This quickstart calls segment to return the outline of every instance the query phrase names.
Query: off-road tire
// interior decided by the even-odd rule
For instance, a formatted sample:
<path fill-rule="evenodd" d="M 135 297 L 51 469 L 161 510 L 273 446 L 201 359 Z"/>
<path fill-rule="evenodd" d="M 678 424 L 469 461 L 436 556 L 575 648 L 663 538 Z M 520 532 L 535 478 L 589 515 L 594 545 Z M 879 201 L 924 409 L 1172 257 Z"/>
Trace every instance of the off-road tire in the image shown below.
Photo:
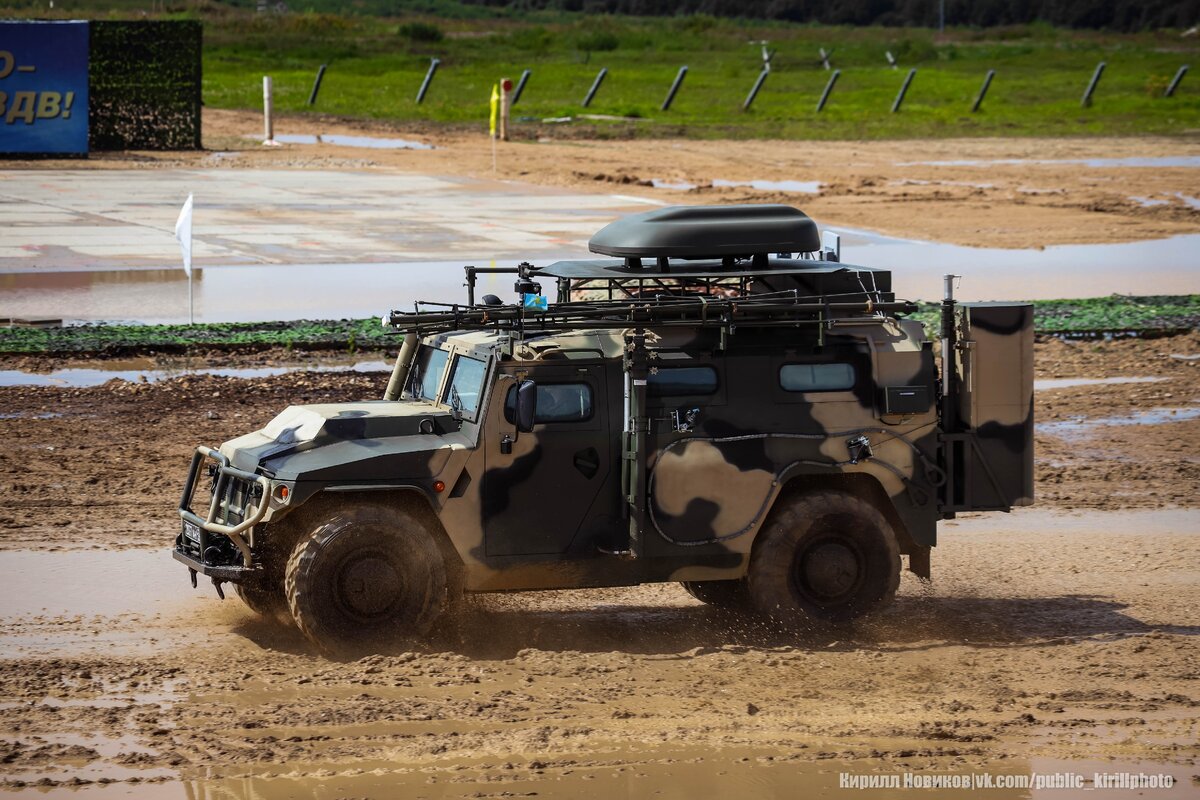
<path fill-rule="evenodd" d="M 235 584 L 234 589 L 239 598 L 254 612 L 267 620 L 288 627 L 294 625 L 284 587 L 286 562 L 296 537 L 290 519 L 268 525 L 264 528 L 265 542 L 259 549 L 257 560 L 261 567 L 255 579 L 244 584 Z"/>
<path fill-rule="evenodd" d="M 748 595 L 756 610 L 771 621 L 792 628 L 847 622 L 886 606 L 894 597 L 900 578 L 900 554 L 894 531 L 882 513 L 868 501 L 843 491 L 824 490 L 802 494 L 774 509 L 754 545 L 747 580 Z"/>
<path fill-rule="evenodd" d="M 448 606 L 447 568 L 441 551 L 431 532 L 414 515 L 402 507 L 363 503 L 338 509 L 298 541 L 286 566 L 285 587 L 290 612 L 301 632 L 324 653 L 342 656 L 363 654 L 425 635 Z"/>
<path fill-rule="evenodd" d="M 265 581 L 257 582 L 250 584 L 235 584 L 234 589 L 239 598 L 254 612 L 269 621 L 283 625 L 292 625 L 292 619 L 281 581 L 273 585 Z"/>
<path fill-rule="evenodd" d="M 734 610 L 743 610 L 749 608 L 750 604 L 746 580 L 681 581 L 681 585 L 692 597 L 701 602 L 719 608 Z"/>

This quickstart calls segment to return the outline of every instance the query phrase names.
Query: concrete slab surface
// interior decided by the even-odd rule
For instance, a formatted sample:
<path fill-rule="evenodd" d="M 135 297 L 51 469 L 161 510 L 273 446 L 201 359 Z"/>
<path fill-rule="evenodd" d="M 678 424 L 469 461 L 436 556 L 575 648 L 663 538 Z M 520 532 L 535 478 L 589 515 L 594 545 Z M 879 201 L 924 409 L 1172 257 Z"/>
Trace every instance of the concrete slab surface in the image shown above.
<path fill-rule="evenodd" d="M 194 261 L 197 266 L 331 262 L 427 262 L 466 257 L 484 262 L 577 254 L 584 250 L 589 236 L 620 213 L 644 209 L 654 201 L 505 182 L 364 171 L 166 169 L 127 171 L 92 170 L 0 171 L 0 272 L 172 268 L 181 262 L 173 232 L 177 215 L 189 192 L 195 194 Z"/>

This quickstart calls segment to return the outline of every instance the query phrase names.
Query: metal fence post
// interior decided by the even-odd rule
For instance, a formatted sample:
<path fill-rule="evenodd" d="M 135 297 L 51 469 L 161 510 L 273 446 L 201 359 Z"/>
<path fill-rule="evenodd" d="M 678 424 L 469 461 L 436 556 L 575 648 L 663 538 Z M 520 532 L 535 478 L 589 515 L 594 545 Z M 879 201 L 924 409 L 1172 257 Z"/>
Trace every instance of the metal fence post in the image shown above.
<path fill-rule="evenodd" d="M 601 68 L 593 82 L 582 103 L 583 108 L 588 107 L 594 97 L 607 74 L 607 68 Z"/>
<path fill-rule="evenodd" d="M 828 71 L 832 69 L 830 59 L 833 53 L 833 49 L 827 52 L 823 47 L 818 49 L 821 61 L 825 70 Z"/>
<path fill-rule="evenodd" d="M 1164 97 L 1171 97 L 1186 74 L 1189 69 L 1189 65 L 1182 65 L 1179 69 L 1166 89 L 1164 93 Z"/>
<path fill-rule="evenodd" d="M 1092 105 L 1092 97 L 1106 66 L 1106 62 L 1101 61 L 1098 64 L 1085 90 L 1081 103 L 1081 107 L 1088 108 Z"/>
<path fill-rule="evenodd" d="M 822 111 L 840 75 L 840 70 L 834 70 L 831 75 L 821 95 L 816 107 L 818 113 Z"/>
<path fill-rule="evenodd" d="M 980 90 L 971 107 L 971 112 L 974 113 L 978 111 L 986 95 L 995 74 L 995 70 L 988 70 Z"/>
<path fill-rule="evenodd" d="M 531 69 L 525 69 L 522 74 L 514 91 L 511 101 L 511 105 L 515 105 L 520 98 L 522 93 L 531 74 Z"/>
<path fill-rule="evenodd" d="M 274 144 L 272 110 L 273 103 L 272 78 L 269 76 L 263 76 L 263 94 L 264 116 L 264 144 Z"/>
<path fill-rule="evenodd" d="M 661 111 L 668 111 L 688 71 L 688 67 L 685 65 L 680 68 L 661 107 Z"/>
<path fill-rule="evenodd" d="M 321 64 L 317 72 L 307 105 L 311 106 L 315 105 L 320 87 L 327 67 L 327 65 Z"/>
<path fill-rule="evenodd" d="M 431 58 L 431 62 L 425 77 L 419 89 L 416 99 L 416 102 L 419 106 L 424 100 L 434 76 L 441 61 L 436 58 Z"/>
<path fill-rule="evenodd" d="M 891 107 L 891 112 L 895 113 L 899 111 L 908 90 L 917 72 L 916 68 L 911 68 L 908 73 Z"/>
<path fill-rule="evenodd" d="M 769 70 L 765 68 L 760 73 L 743 104 L 743 111 L 749 110 L 767 77 Z"/>

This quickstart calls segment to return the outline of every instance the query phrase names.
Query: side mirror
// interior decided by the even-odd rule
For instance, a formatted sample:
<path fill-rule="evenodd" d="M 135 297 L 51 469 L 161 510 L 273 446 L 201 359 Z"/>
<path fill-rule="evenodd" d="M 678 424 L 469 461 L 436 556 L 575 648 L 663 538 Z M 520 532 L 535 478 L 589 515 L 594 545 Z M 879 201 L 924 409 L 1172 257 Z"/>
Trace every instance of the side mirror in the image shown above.
<path fill-rule="evenodd" d="M 516 393 L 515 425 L 518 431 L 524 433 L 532 431 L 536 417 L 536 410 L 537 396 L 536 385 L 533 381 L 525 380 L 518 383 Z"/>

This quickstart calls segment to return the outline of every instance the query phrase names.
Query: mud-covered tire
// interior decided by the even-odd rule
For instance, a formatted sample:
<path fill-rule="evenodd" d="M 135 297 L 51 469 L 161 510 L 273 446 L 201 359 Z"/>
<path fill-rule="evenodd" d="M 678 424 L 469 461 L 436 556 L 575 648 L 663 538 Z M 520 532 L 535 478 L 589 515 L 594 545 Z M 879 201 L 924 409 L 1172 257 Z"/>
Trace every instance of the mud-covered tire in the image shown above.
<path fill-rule="evenodd" d="M 281 581 L 272 586 L 264 582 L 258 582 L 251 584 L 235 584 L 235 592 L 243 602 L 252 611 L 269 621 L 283 625 L 292 625 L 292 618 Z"/>
<path fill-rule="evenodd" d="M 680 582 L 684 589 L 695 599 L 705 604 L 720 608 L 734 610 L 741 610 L 749 607 L 749 596 L 745 579 L 733 580 L 687 581 Z"/>
<path fill-rule="evenodd" d="M 772 621 L 790 627 L 850 621 L 888 605 L 899 586 L 900 558 L 895 532 L 881 512 L 865 499 L 842 491 L 815 491 L 798 496 L 775 509 L 754 545 L 747 580 L 748 593 L 755 610 Z"/>
<path fill-rule="evenodd" d="M 387 505 L 363 504 L 348 506 L 334 512 L 297 543 L 286 566 L 285 587 L 290 612 L 301 632 L 322 651 L 337 655 L 357 655 L 425 635 L 448 606 L 447 568 L 437 542 L 417 517 L 404 509 Z"/>
<path fill-rule="evenodd" d="M 243 584 L 235 584 L 234 588 L 237 595 L 248 608 L 265 619 L 289 627 L 293 625 L 293 619 L 289 608 L 284 585 L 286 563 L 295 539 L 294 529 L 286 520 L 280 523 L 270 523 L 261 534 L 265 536 L 265 542 L 260 546 L 257 556 L 261 569 L 254 580 Z"/>

